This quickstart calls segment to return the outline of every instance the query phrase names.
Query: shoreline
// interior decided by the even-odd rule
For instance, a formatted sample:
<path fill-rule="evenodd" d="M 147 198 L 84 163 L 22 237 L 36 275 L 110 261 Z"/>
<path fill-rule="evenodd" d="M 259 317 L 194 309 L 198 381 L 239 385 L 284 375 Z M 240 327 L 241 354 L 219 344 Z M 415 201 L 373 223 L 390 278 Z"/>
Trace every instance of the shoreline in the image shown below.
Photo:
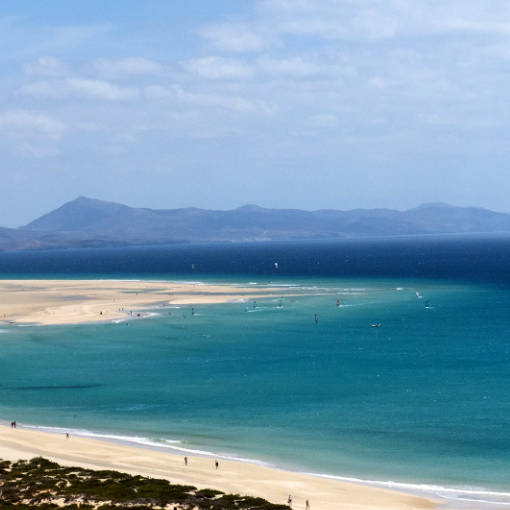
<path fill-rule="evenodd" d="M 299 479 L 305 477 L 312 486 L 314 481 L 321 480 L 332 482 L 345 494 L 345 486 L 358 492 L 362 488 L 392 493 L 403 498 L 408 497 L 417 499 L 418 503 L 410 506 L 407 501 L 404 506 L 388 507 L 398 509 L 419 509 L 423 508 L 476 510 L 500 508 L 504 510 L 510 509 L 510 492 L 463 486 L 444 486 L 432 483 L 404 482 L 364 478 L 315 472 L 287 466 L 283 467 L 275 463 L 226 453 L 218 453 L 179 446 L 182 440 L 169 440 L 167 445 L 145 437 L 120 435 L 113 433 L 102 433 L 89 430 L 19 423 L 16 432 L 38 433 L 47 436 L 56 436 L 63 439 L 68 431 L 72 437 L 98 444 L 115 445 L 126 448 L 170 456 L 179 463 L 186 456 L 190 459 L 200 459 L 211 463 L 216 459 L 223 463 L 249 466 L 254 469 L 260 468 L 286 475 L 292 486 L 294 474 Z M 2 460 L 5 429 L 11 430 L 8 421 L 0 418 L 0 460 Z M 67 464 L 64 457 L 53 456 L 51 452 L 42 453 L 37 449 L 37 454 L 56 461 L 61 464 Z M 96 469 L 118 469 L 113 465 L 98 464 L 94 463 L 88 464 L 79 463 L 83 467 L 90 467 Z M 355 509 L 379 510 L 387 507 L 367 505 L 356 503 Z M 259 496 L 271 500 L 267 493 L 250 493 L 247 486 L 241 494 Z M 131 474 L 149 475 L 138 466 L 135 470 L 127 471 Z M 206 488 L 232 490 L 223 486 L 201 486 L 198 482 L 199 488 Z M 179 483 L 198 485 L 194 480 L 179 479 Z M 338 509 L 350 509 L 352 502 L 344 502 Z M 156 476 L 167 478 L 175 483 L 175 478 L 169 478 L 160 473 Z M 323 510 L 321 503 L 313 508 Z M 20 460 L 13 458 L 7 460 Z"/>
<path fill-rule="evenodd" d="M 294 502 L 293 509 L 305 508 L 305 500 L 309 499 L 312 510 L 329 510 L 334 508 L 341 510 L 411 510 L 439 508 L 440 500 L 412 494 L 403 491 L 366 484 L 326 478 L 320 475 L 290 471 L 245 460 L 228 460 L 218 456 L 187 454 L 189 465 L 185 467 L 183 460 L 185 453 L 180 454 L 140 445 L 135 446 L 105 438 L 94 438 L 71 434 L 71 438 L 67 440 L 64 432 L 60 433 L 28 428 L 20 424 L 19 428 L 13 429 L 6 422 L 0 421 L 0 459 L 13 461 L 42 456 L 66 466 L 77 465 L 87 468 L 120 470 L 128 473 L 168 479 L 173 483 L 191 484 L 200 488 L 207 488 L 262 497 L 274 503 L 284 504 L 288 495 L 292 494 Z M 213 458 L 219 458 L 220 469 L 214 470 Z"/>
<path fill-rule="evenodd" d="M 170 315 L 174 307 L 228 303 L 245 303 L 250 300 L 291 297 L 296 295 L 296 288 L 285 286 L 243 286 L 236 284 L 229 285 L 213 283 L 136 280 L 51 280 L 33 280 L 0 280 L 0 325 L 56 325 L 119 322 L 142 319 L 152 315 L 149 311 L 159 310 Z"/>

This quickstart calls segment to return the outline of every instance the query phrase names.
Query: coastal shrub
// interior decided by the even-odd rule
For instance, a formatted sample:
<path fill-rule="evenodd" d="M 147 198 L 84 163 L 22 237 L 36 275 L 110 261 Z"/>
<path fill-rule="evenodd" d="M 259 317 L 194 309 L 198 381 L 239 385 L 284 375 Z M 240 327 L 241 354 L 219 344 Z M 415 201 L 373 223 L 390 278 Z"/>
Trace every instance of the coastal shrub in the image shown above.
<path fill-rule="evenodd" d="M 28 461 L 22 460 L 13 463 L 0 460 L 0 510 L 160 510 L 177 505 L 179 509 L 194 510 L 289 510 L 289 506 L 273 504 L 261 498 L 228 494 L 212 489 L 198 489 L 194 486 L 173 484 L 166 480 L 149 478 L 138 475 L 134 476 L 111 470 L 94 470 L 76 467 L 63 467 L 45 458 L 37 457 Z M 63 499 L 64 505 L 56 504 Z"/>
<path fill-rule="evenodd" d="M 199 497 L 208 498 L 210 499 L 220 495 L 225 494 L 221 491 L 210 489 L 202 489 L 195 492 L 195 495 Z"/>

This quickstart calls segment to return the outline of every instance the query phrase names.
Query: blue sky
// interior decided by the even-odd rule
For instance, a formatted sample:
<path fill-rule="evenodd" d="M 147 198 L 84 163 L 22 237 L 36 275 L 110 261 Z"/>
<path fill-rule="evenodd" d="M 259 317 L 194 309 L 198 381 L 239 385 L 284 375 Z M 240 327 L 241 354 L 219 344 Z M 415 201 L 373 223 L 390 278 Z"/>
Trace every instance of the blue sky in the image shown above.
<path fill-rule="evenodd" d="M 430 200 L 486 207 L 509 212 L 510 172 L 509 157 L 510 3 L 506 1 L 452 0 L 263 0 L 257 1 L 219 0 L 87 2 L 3 0 L 0 7 L 0 167 L 2 188 L 0 226 L 18 226 L 80 194 L 154 209 L 193 206 L 223 209 L 254 202 L 267 207 L 325 208 L 388 207 L 405 209 Z"/>

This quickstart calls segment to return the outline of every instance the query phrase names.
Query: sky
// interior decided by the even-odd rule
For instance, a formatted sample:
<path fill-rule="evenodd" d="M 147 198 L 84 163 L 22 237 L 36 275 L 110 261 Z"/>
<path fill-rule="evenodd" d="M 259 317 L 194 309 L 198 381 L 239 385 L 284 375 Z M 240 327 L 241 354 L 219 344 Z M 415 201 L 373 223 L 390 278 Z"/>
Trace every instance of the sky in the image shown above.
<path fill-rule="evenodd" d="M 424 202 L 440 201 L 510 212 L 510 3 L 506 0 L 223 0 L 125 0 L 121 2 L 48 0 L 1 0 L 0 13 L 0 226 L 19 226 L 80 195 L 151 208 L 200 207 L 226 210 L 250 203 L 276 208 L 339 209 L 386 207 L 405 210 Z"/>

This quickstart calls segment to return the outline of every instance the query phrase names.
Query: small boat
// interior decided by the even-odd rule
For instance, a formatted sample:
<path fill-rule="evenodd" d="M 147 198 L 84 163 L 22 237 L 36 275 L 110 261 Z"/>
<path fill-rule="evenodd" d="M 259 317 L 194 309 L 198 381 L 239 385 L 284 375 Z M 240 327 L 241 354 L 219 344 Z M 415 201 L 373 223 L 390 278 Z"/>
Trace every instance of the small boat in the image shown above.
<path fill-rule="evenodd" d="M 380 323 L 372 323 L 371 326 L 373 328 L 379 328 L 383 325 Z"/>

